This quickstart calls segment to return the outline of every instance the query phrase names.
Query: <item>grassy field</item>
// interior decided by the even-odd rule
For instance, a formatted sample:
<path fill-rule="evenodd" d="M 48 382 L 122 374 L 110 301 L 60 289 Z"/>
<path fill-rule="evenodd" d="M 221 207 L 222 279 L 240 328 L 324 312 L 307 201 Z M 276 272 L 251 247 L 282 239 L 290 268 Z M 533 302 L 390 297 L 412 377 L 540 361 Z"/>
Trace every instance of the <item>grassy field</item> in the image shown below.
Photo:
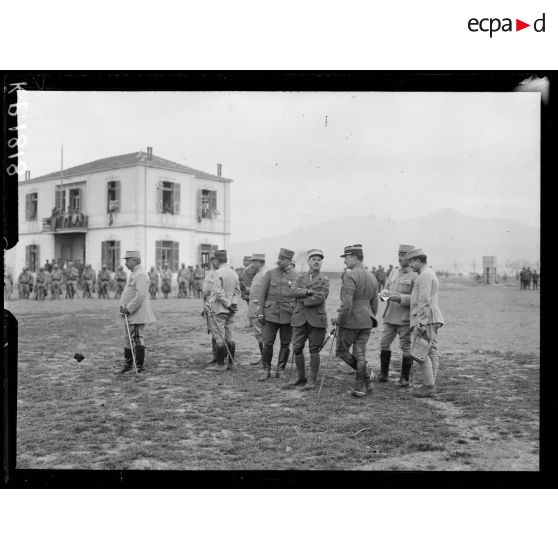
<path fill-rule="evenodd" d="M 408 390 L 397 389 L 399 350 L 395 345 L 390 383 L 376 385 L 374 395 L 358 400 L 347 395 L 354 379 L 350 369 L 333 354 L 318 404 L 316 391 L 282 390 L 283 380 L 257 381 L 258 369 L 248 364 L 257 357 L 257 342 L 246 328 L 246 304 L 241 305 L 235 329 L 239 367 L 237 374 L 208 372 L 203 365 L 210 352 L 210 341 L 200 316 L 200 300 L 158 299 L 152 303 L 158 321 L 146 328 L 146 372 L 137 381 L 133 374 L 113 375 L 122 363 L 122 329 L 116 300 L 6 301 L 6 306 L 19 320 L 17 463 L 18 468 L 85 469 L 202 469 L 485 470 L 539 470 L 539 327 L 540 299 L 538 291 L 521 291 L 515 286 L 480 286 L 447 282 L 441 284 L 440 305 L 447 322 L 439 334 L 440 362 L 437 399 L 414 399 Z M 379 367 L 379 330 L 374 330 L 367 348 L 372 366 Z M 334 279 L 327 307 L 330 318 L 338 304 L 339 281 Z M 86 356 L 80 364 L 72 356 L 77 350 Z M 330 346 L 323 350 L 323 370 Z"/>

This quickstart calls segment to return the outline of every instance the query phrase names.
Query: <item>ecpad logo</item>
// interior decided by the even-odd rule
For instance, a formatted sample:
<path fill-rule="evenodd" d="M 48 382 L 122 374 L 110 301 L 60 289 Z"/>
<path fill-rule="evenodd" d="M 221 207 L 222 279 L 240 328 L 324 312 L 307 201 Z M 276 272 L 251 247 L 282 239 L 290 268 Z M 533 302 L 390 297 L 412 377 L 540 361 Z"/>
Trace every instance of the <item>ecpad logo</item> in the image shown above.
<path fill-rule="evenodd" d="M 468 22 L 468 29 L 472 32 L 489 32 L 489 36 L 491 39 L 493 34 L 499 31 L 506 32 L 514 32 L 512 18 L 484 18 L 480 19 L 472 18 Z M 543 13 L 541 17 L 535 20 L 532 26 L 535 32 L 545 32 L 545 13 Z M 519 19 L 515 19 L 515 32 L 520 31 L 528 27 L 532 25 Z"/>

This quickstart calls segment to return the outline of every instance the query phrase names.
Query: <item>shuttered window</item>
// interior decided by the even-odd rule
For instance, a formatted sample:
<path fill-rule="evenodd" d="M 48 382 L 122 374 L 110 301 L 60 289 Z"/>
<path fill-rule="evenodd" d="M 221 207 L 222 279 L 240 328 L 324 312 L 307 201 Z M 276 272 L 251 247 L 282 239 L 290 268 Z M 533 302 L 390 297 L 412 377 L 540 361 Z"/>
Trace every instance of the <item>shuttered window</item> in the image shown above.
<path fill-rule="evenodd" d="M 66 194 L 65 190 L 60 188 L 57 188 L 55 194 L 55 205 L 58 210 L 62 212 L 66 211 L 65 210 L 66 204 L 65 198 L 66 198 L 65 194 Z"/>
<path fill-rule="evenodd" d="M 158 269 L 163 267 L 163 263 L 168 263 L 170 269 L 174 272 L 178 272 L 179 262 L 179 243 L 172 241 L 156 241 L 156 245 L 155 249 L 156 255 L 156 264 Z"/>
<path fill-rule="evenodd" d="M 33 221 L 37 220 L 38 196 L 37 192 L 31 193 L 26 195 L 26 221 Z"/>
<path fill-rule="evenodd" d="M 102 265 L 106 265 L 110 271 L 115 271 L 121 265 L 120 252 L 120 241 L 102 241 L 101 254 Z"/>
<path fill-rule="evenodd" d="M 202 190 L 198 190 L 198 222 L 206 218 L 210 219 L 215 217 L 218 213 L 217 208 L 217 191 L 205 189 L 200 189 Z"/>
<path fill-rule="evenodd" d="M 39 271 L 40 263 L 40 245 L 27 245 L 26 248 L 26 266 L 30 271 L 35 272 Z"/>
<path fill-rule="evenodd" d="M 121 185 L 120 181 L 107 181 L 107 213 L 114 212 L 119 212 L 121 204 Z"/>

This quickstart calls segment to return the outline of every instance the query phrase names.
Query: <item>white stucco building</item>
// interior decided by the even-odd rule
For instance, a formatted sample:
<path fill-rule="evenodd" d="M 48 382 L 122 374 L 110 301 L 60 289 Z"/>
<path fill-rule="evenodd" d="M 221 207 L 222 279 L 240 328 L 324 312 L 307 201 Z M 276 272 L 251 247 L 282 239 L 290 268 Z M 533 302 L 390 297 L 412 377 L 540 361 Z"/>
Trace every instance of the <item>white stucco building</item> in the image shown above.
<path fill-rule="evenodd" d="M 122 263 L 121 258 L 126 250 L 139 250 L 145 267 L 160 266 L 167 261 L 174 272 L 183 264 L 192 265 L 207 263 L 210 251 L 219 248 L 228 249 L 230 234 L 230 189 L 232 180 L 222 177 L 220 164 L 215 175 L 188 167 L 154 155 L 149 146 L 146 152 L 142 151 L 98 160 L 31 179 L 29 175 L 19 186 L 19 243 L 6 254 L 6 264 L 18 274 L 25 264 L 34 272 L 46 260 L 88 262 L 97 270 L 105 263 L 112 271 Z M 52 220 L 53 207 L 61 215 Z"/>

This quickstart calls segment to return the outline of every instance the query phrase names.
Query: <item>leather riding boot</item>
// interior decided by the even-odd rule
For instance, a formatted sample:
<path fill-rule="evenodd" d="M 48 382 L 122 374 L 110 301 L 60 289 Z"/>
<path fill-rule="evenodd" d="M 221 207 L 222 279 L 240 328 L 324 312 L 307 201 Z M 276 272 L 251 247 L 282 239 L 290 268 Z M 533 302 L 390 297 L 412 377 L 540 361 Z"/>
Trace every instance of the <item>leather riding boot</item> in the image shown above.
<path fill-rule="evenodd" d="M 135 349 L 136 364 L 138 372 L 139 373 L 143 372 L 144 367 L 145 355 L 145 346 L 139 345 L 137 345 Z"/>
<path fill-rule="evenodd" d="M 262 365 L 262 360 L 261 356 L 263 352 L 263 343 L 261 342 L 258 343 L 259 347 L 260 355 L 260 359 L 257 361 L 251 363 L 252 366 L 258 366 Z"/>
<path fill-rule="evenodd" d="M 264 364 L 262 370 L 262 372 L 258 379 L 258 381 L 266 381 L 267 379 L 271 378 L 271 368 L 268 364 Z"/>
<path fill-rule="evenodd" d="M 378 379 L 379 382 L 384 383 L 388 382 L 389 371 L 389 367 L 391 356 L 391 351 L 387 350 L 381 350 L 380 355 L 380 360 L 381 364 L 380 375 Z"/>
<path fill-rule="evenodd" d="M 235 368 L 235 361 L 234 363 L 235 355 L 235 350 L 236 346 L 234 341 L 231 341 L 227 343 L 228 348 L 227 359 L 227 370 L 234 370 Z M 232 360 L 231 358 L 232 355 Z"/>
<path fill-rule="evenodd" d="M 356 397 L 364 397 L 367 391 L 366 388 L 366 362 L 363 360 L 358 360 L 357 363 L 355 383 L 352 395 Z"/>
<path fill-rule="evenodd" d="M 409 355 L 403 355 L 402 359 L 401 368 L 401 376 L 398 383 L 398 386 L 403 387 L 409 387 L 410 374 L 413 363 L 413 358 Z"/>
<path fill-rule="evenodd" d="M 284 373 L 288 360 L 290 353 L 290 349 L 287 345 L 287 347 L 281 347 L 279 352 L 278 359 L 277 367 L 275 373 L 275 378 L 280 378 L 282 373 Z"/>
<path fill-rule="evenodd" d="M 217 345 L 216 340 L 212 338 L 212 359 L 206 362 L 205 365 L 209 365 L 213 364 L 217 362 Z"/>
<path fill-rule="evenodd" d="M 320 365 L 320 357 L 319 353 L 310 353 L 310 376 L 309 380 L 303 389 L 307 390 L 316 389 L 317 377 Z"/>
<path fill-rule="evenodd" d="M 299 354 L 294 354 L 294 360 L 297 374 L 296 378 L 291 379 L 285 387 L 293 387 L 301 385 L 301 386 L 307 383 L 305 372 L 305 361 L 303 353 Z"/>
<path fill-rule="evenodd" d="M 131 349 L 127 348 L 124 348 L 124 355 L 125 363 L 121 370 L 120 369 L 119 373 L 123 373 L 127 372 L 133 368 L 133 359 Z"/>
<path fill-rule="evenodd" d="M 220 341 L 216 346 L 217 358 L 216 363 L 208 367 L 207 370 L 214 371 L 221 371 L 225 369 L 225 360 L 227 352 L 226 345 Z"/>

